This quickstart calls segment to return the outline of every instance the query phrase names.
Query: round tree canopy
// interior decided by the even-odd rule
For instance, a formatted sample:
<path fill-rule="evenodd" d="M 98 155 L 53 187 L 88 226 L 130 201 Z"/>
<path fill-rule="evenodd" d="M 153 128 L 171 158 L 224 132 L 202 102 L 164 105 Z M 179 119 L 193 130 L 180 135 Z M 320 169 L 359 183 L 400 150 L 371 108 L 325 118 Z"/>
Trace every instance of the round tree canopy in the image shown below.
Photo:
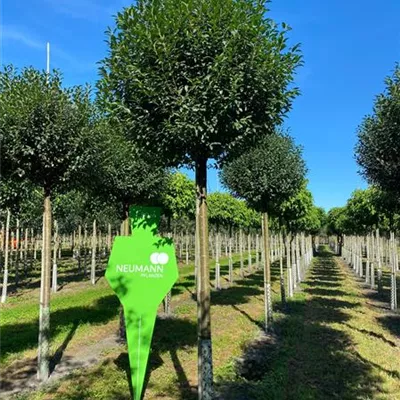
<path fill-rule="evenodd" d="M 301 149 L 294 143 L 292 138 L 286 135 L 277 134 L 273 134 L 264 138 L 260 144 L 224 166 L 221 175 L 222 180 L 225 186 L 231 190 L 235 195 L 244 199 L 255 209 L 262 212 L 272 212 L 283 202 L 288 199 L 299 190 L 304 180 L 304 176 L 306 172 L 306 167 L 301 155 Z"/>

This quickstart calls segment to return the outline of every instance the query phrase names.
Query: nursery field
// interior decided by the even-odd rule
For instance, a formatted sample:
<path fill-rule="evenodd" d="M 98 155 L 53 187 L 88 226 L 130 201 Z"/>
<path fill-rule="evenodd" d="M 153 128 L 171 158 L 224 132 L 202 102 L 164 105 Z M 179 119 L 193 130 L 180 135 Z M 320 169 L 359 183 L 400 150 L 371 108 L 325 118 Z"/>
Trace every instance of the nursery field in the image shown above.
<path fill-rule="evenodd" d="M 219 399 L 367 399 L 393 399 L 400 396 L 400 361 L 399 316 L 392 314 L 373 293 L 363 287 L 349 267 L 325 248 L 313 261 L 307 276 L 285 308 L 279 303 L 279 267 L 276 262 L 272 267 L 272 275 L 275 318 L 273 334 L 262 334 L 263 305 L 262 276 L 261 270 L 247 271 L 244 280 L 236 273 L 233 286 L 227 280 L 227 261 L 222 261 L 221 272 L 224 289 L 212 292 L 213 342 L 216 387 Z M 118 302 L 101 277 L 95 289 L 74 283 L 67 284 L 54 298 L 52 309 L 56 328 L 52 332 L 53 351 L 67 372 L 69 363 L 74 370 L 72 375 L 64 377 L 62 373 L 45 389 L 24 395 L 16 395 L 16 399 L 129 399 L 129 364 L 125 345 L 119 343 L 114 339 L 118 326 Z M 197 397 L 196 304 L 193 298 L 194 282 L 193 267 L 182 267 L 181 278 L 172 291 L 172 315 L 166 316 L 160 311 L 156 324 L 149 364 L 145 399 L 193 399 Z M 24 385 L 23 373 L 32 374 L 28 366 L 33 363 L 37 326 L 36 292 L 32 291 L 13 298 L 2 312 L 3 351 L 2 356 L 3 385 L 19 382 Z M 87 361 L 89 351 L 95 352 L 96 362 Z M 18 332 L 18 340 L 13 340 L 12 332 Z M 86 363 L 85 367 L 79 370 L 79 363 Z M 86 346 L 86 360 L 82 351 Z"/>

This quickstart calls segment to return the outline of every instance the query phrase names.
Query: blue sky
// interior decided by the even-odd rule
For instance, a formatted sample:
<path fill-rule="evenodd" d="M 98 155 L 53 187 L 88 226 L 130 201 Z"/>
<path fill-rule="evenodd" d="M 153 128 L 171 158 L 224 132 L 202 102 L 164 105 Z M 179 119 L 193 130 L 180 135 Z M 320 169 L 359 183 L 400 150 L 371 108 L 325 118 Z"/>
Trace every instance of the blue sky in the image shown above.
<path fill-rule="evenodd" d="M 365 114 L 370 112 L 374 96 L 383 90 L 383 78 L 393 70 L 395 63 L 400 60 L 400 0 L 375 1 L 371 0 L 335 0 L 330 2 L 321 0 L 275 0 L 270 5 L 270 18 L 288 23 L 293 29 L 290 33 L 291 43 L 301 43 L 305 64 L 298 73 L 296 82 L 302 91 L 286 121 L 291 133 L 304 148 L 304 154 L 309 170 L 309 187 L 313 193 L 316 204 L 327 208 L 343 205 L 354 189 L 367 186 L 358 174 L 353 152 L 356 139 L 356 129 Z M 31 65 L 40 68 L 46 68 L 46 42 L 51 41 L 51 66 L 62 70 L 67 84 L 95 83 L 97 76 L 96 62 L 103 58 L 107 51 L 105 29 L 114 23 L 112 15 L 131 2 L 127 0 L 16 0 L 1 3 L 0 16 L 1 20 L 0 59 L 2 64 L 12 63 L 18 66 Z M 209 191 L 219 189 L 215 169 L 209 172 Z"/>

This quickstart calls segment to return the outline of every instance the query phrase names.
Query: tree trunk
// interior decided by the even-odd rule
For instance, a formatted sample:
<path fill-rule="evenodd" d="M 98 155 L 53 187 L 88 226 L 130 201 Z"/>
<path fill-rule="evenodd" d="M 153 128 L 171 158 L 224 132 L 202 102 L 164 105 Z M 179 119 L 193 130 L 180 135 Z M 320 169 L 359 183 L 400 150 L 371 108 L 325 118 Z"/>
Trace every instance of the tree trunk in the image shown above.
<path fill-rule="evenodd" d="M 76 252 L 75 248 L 76 240 L 76 232 L 74 228 L 72 235 L 71 236 L 71 251 L 72 259 L 74 260 L 76 257 Z"/>
<path fill-rule="evenodd" d="M 85 222 L 84 231 L 83 245 L 84 247 L 84 258 L 83 273 L 85 279 L 87 276 L 87 225 Z"/>
<path fill-rule="evenodd" d="M 342 255 L 342 251 L 343 241 L 343 237 L 340 235 L 337 236 L 338 250 L 338 254 L 337 254 L 340 258 Z"/>
<path fill-rule="evenodd" d="M 220 276 L 220 236 L 219 227 L 217 226 L 216 234 L 215 239 L 215 247 L 216 245 L 215 254 L 216 259 L 215 274 L 215 287 L 218 291 L 219 290 L 221 289 Z"/>
<path fill-rule="evenodd" d="M 378 269 L 377 272 L 377 276 L 378 292 L 381 293 L 383 289 L 382 284 L 382 262 L 381 255 L 382 257 L 381 250 L 381 245 L 380 240 L 379 229 L 376 229 L 376 243 L 377 261 L 377 265 Z"/>
<path fill-rule="evenodd" d="M 2 262 L 4 257 L 4 253 L 5 243 L 4 244 L 5 238 L 5 227 L 3 223 L 2 223 L 1 227 L 0 238 L 0 254 L 1 252 L 0 259 L 0 273 L 4 272 L 3 271 L 3 266 Z"/>
<path fill-rule="evenodd" d="M 294 234 L 291 234 L 291 264 L 292 282 L 291 280 L 293 295 L 295 290 L 297 286 L 296 275 L 296 267 L 295 242 L 295 238 Z"/>
<path fill-rule="evenodd" d="M 280 275 L 280 280 L 281 298 L 282 306 L 285 307 L 286 305 L 286 295 L 285 290 L 284 271 L 283 266 L 284 248 L 284 244 L 282 236 L 282 234 L 280 231 L 279 236 L 279 255 Z"/>
<path fill-rule="evenodd" d="M 28 228 L 25 228 L 24 239 L 24 244 L 23 259 L 24 271 L 24 275 L 25 279 L 27 279 L 28 273 Z"/>
<path fill-rule="evenodd" d="M 397 308 L 397 286 L 396 278 L 397 250 L 397 244 L 395 239 L 395 235 L 392 231 L 390 234 L 391 260 L 391 310 L 396 310 Z"/>
<path fill-rule="evenodd" d="M 252 262 L 251 245 L 251 235 L 252 234 L 248 233 L 247 237 L 247 241 L 248 259 L 248 268 L 249 272 L 252 272 Z"/>
<path fill-rule="evenodd" d="M 10 210 L 7 210 L 6 227 L 5 235 L 4 254 L 4 262 L 3 283 L 1 301 L 1 303 L 5 303 L 7 298 L 8 280 L 8 274 L 9 252 L 9 237 L 10 219 L 11 215 Z"/>
<path fill-rule="evenodd" d="M 295 241 L 296 259 L 296 280 L 299 284 L 301 280 L 300 267 L 300 253 L 299 238 L 299 234 L 297 233 L 295 237 Z"/>
<path fill-rule="evenodd" d="M 111 224 L 108 224 L 108 228 L 107 243 L 107 251 L 109 255 L 111 253 L 111 249 L 112 237 Z"/>
<path fill-rule="evenodd" d="M 33 263 L 34 259 L 33 254 L 34 256 L 34 251 L 36 244 L 36 239 L 33 232 L 33 230 L 31 227 L 30 236 L 30 249 L 31 247 L 30 254 L 30 269 L 32 272 L 33 268 Z M 28 252 L 29 254 L 29 250 L 28 248 Z"/>
<path fill-rule="evenodd" d="M 256 269 L 258 270 L 260 266 L 259 264 L 260 252 L 259 238 L 259 234 L 257 234 L 256 237 L 256 257 L 255 261 L 256 265 Z"/>
<path fill-rule="evenodd" d="M 52 282 L 52 289 L 53 293 L 57 292 L 57 253 L 59 240 L 58 235 L 58 226 L 57 221 L 54 221 L 54 230 L 55 228 L 54 237 L 54 242 L 53 257 L 53 261 Z"/>
<path fill-rule="evenodd" d="M 40 294 L 39 332 L 38 349 L 38 379 L 45 382 L 49 376 L 49 352 L 50 318 L 50 291 L 51 259 L 51 239 L 52 217 L 50 192 L 46 190 L 44 201 L 43 235 L 42 262 L 42 266 Z"/>
<path fill-rule="evenodd" d="M 37 255 L 39 244 L 39 239 L 38 235 L 39 237 L 38 233 L 35 237 L 34 247 L 33 256 L 34 263 L 36 263 L 37 259 Z"/>
<path fill-rule="evenodd" d="M 189 263 L 189 237 L 188 230 L 186 230 L 185 239 L 185 251 L 186 265 L 190 264 Z"/>
<path fill-rule="evenodd" d="M 199 259 L 199 220 L 198 222 L 199 214 L 199 200 L 200 199 L 196 198 L 196 210 L 195 237 L 195 247 L 194 268 L 194 276 L 195 280 L 196 294 L 195 293 L 196 299 L 198 294 L 197 290 L 199 287 L 198 283 Z"/>
<path fill-rule="evenodd" d="M 165 297 L 163 301 L 164 303 L 164 313 L 167 315 L 171 315 L 171 304 L 172 294 L 170 290 Z"/>
<path fill-rule="evenodd" d="M 240 227 L 239 234 L 239 242 L 240 260 L 240 274 L 241 278 L 244 278 L 244 265 L 243 242 L 243 231 Z"/>
<path fill-rule="evenodd" d="M 265 311 L 265 332 L 271 330 L 272 322 L 272 309 L 271 286 L 271 282 L 270 259 L 269 236 L 269 231 L 268 214 L 266 211 L 263 215 L 263 238 L 265 258 L 264 259 L 264 289 Z"/>
<path fill-rule="evenodd" d="M 369 233 L 366 237 L 366 268 L 365 279 L 365 283 L 368 284 L 370 283 L 370 237 Z"/>
<path fill-rule="evenodd" d="M 197 222 L 199 226 L 199 262 L 197 299 L 198 317 L 198 396 L 199 400 L 212 400 L 213 396 L 213 371 L 212 352 L 211 329 L 211 314 L 209 270 L 208 231 L 208 227 L 207 204 L 206 200 L 207 194 L 207 158 L 202 158 L 196 161 L 196 185 L 198 202 L 199 206 Z"/>
<path fill-rule="evenodd" d="M 78 269 L 78 273 L 81 273 L 81 254 L 82 236 L 82 228 L 80 224 L 79 223 L 78 229 L 78 233 L 77 246 L 77 251 Z"/>
<path fill-rule="evenodd" d="M 129 234 L 129 203 L 125 202 L 123 205 L 123 220 L 121 226 L 121 236 L 128 236 Z M 124 312 L 122 304 L 121 303 L 119 312 L 120 316 L 119 321 L 119 337 L 120 341 L 126 343 L 126 328 L 125 323 Z"/>
<path fill-rule="evenodd" d="M 293 278 L 292 271 L 291 250 L 291 241 L 289 237 L 289 234 L 287 234 L 285 239 L 286 249 L 286 258 L 287 272 L 288 292 L 288 297 L 291 298 L 293 297 Z"/>
<path fill-rule="evenodd" d="M 19 252 L 20 248 L 20 222 L 18 218 L 17 220 L 17 225 L 15 235 L 15 286 L 18 287 L 19 285 L 19 260 L 20 256 Z"/>
<path fill-rule="evenodd" d="M 96 282 L 95 283 L 96 277 L 96 259 L 97 239 L 97 235 L 96 220 L 94 220 L 93 223 L 92 242 L 92 251 L 91 270 L 91 282 L 93 286 Z"/>
<path fill-rule="evenodd" d="M 229 231 L 229 246 L 228 253 L 229 257 L 228 261 L 229 275 L 229 282 L 232 286 L 233 282 L 233 267 L 232 248 L 232 226 L 230 226 Z"/>

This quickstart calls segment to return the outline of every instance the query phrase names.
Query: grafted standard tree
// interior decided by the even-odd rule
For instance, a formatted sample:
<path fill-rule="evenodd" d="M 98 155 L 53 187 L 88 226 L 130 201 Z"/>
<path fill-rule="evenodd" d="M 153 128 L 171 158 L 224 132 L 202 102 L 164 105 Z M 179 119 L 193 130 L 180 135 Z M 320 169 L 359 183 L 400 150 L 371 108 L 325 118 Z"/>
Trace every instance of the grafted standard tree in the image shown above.
<path fill-rule="evenodd" d="M 224 166 L 221 176 L 224 184 L 236 195 L 247 200 L 249 205 L 263 214 L 263 236 L 265 257 L 264 258 L 264 282 L 265 304 L 265 330 L 267 331 L 271 328 L 272 320 L 271 280 L 269 242 L 269 213 L 275 214 L 282 203 L 295 194 L 300 188 L 304 180 L 306 169 L 300 150 L 289 136 L 283 136 L 279 134 L 274 134 L 267 137 L 257 146 Z"/>
<path fill-rule="evenodd" d="M 271 132 L 274 125 L 281 122 L 298 91 L 290 85 L 295 70 L 302 60 L 297 47 L 287 48 L 286 27 L 279 29 L 276 24 L 265 16 L 267 12 L 263 1 L 237 0 L 202 0 L 185 2 L 173 0 L 138 1 L 135 5 L 124 9 L 116 18 L 116 29 L 109 32 L 109 55 L 103 62 L 99 87 L 104 96 L 104 107 L 125 124 L 128 137 L 170 166 L 185 165 L 194 168 L 197 192 L 200 258 L 198 280 L 199 399 L 209 399 L 213 396 L 213 383 L 211 341 L 209 266 L 208 259 L 207 176 L 207 161 L 213 158 L 218 164 L 228 155 L 242 150 L 259 139 L 260 135 Z"/>
<path fill-rule="evenodd" d="M 2 155 L 2 172 L 8 179 L 18 181 L 25 180 L 42 189 L 43 213 L 43 240 L 39 327 L 38 366 L 38 378 L 45 381 L 49 375 L 50 298 L 51 244 L 52 220 L 52 196 L 55 190 L 65 186 L 69 181 L 78 179 L 78 174 L 89 158 L 92 108 L 89 88 L 76 87 L 64 88 L 59 72 L 55 72 L 50 75 L 28 67 L 19 72 L 12 67 L 6 67 L 0 74 L 0 133 L 3 137 Z"/>

